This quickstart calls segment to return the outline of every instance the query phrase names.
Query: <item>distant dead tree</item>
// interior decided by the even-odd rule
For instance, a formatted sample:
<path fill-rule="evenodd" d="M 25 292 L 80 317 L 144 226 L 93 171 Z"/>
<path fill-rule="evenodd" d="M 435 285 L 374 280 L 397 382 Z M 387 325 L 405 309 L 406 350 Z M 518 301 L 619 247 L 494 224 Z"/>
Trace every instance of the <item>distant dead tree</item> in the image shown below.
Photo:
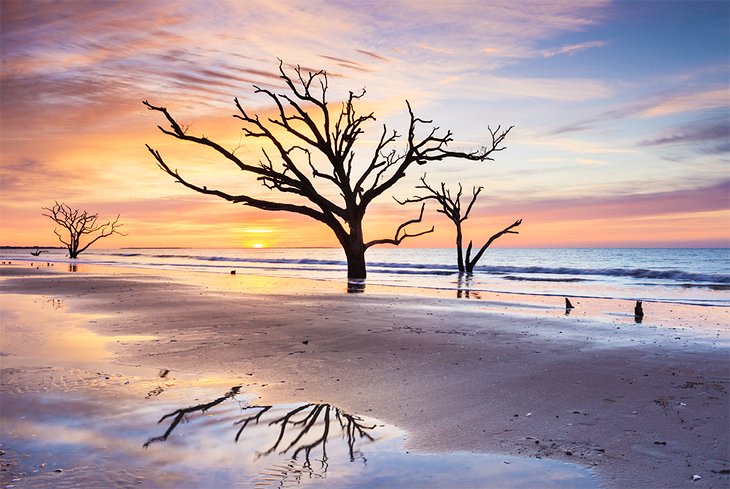
<path fill-rule="evenodd" d="M 454 140 L 451 131 L 440 132 L 438 127 L 427 128 L 420 137 L 416 134 L 421 126 L 430 125 L 433 121 L 417 118 L 406 100 L 410 121 L 404 144 L 400 151 L 392 147 L 402 136 L 384 125 L 373 151 L 360 163 L 353 148 L 368 122 L 376 120 L 373 113 L 360 115 L 354 107 L 366 91 L 352 92 L 339 106 L 339 110 L 331 110 L 327 100 L 328 78 L 324 71 L 304 72 L 298 65 L 290 75 L 280 60 L 279 73 L 287 88 L 287 93 L 278 93 L 254 85 L 254 93 L 266 95 L 274 105 L 275 116 L 261 118 L 244 110 L 238 99 L 234 99 L 238 113 L 233 116 L 243 122 L 243 137 L 260 138 L 271 150 L 262 147 L 263 160 L 258 162 L 242 161 L 236 154 L 204 136 L 195 136 L 188 133 L 188 127 L 180 124 L 166 108 L 143 101 L 147 109 L 162 113 L 170 128 L 158 127 L 163 133 L 177 139 L 208 147 L 247 174 L 255 177 L 265 187 L 285 195 L 295 196 L 300 203 L 256 197 L 248 190 L 241 194 L 211 188 L 188 180 L 164 160 L 160 152 L 147 145 L 160 168 L 184 186 L 194 191 L 263 210 L 291 212 L 307 216 L 328 226 L 333 232 L 346 255 L 349 279 L 362 279 L 366 277 L 365 252 L 369 247 L 380 244 L 399 245 L 404 239 L 430 233 L 433 229 L 410 233 L 406 230 L 407 226 L 421 222 L 423 214 L 400 225 L 392 238 L 366 240 L 363 231 L 363 220 L 368 206 L 405 176 L 411 166 L 449 159 L 475 161 L 488 161 L 493 153 L 502 149 L 501 144 L 511 128 L 501 132 L 489 130 L 492 139 L 485 146 L 470 152 L 450 150 L 447 145 Z"/>
<path fill-rule="evenodd" d="M 459 272 L 472 273 L 474 268 L 488 247 L 497 239 L 505 234 L 520 234 L 512 229 L 523 223 L 521 218 L 512 224 L 499 232 L 492 235 L 472 259 L 471 254 L 473 243 L 470 239 L 466 252 L 466 258 L 463 254 L 463 238 L 462 223 L 467 220 L 479 195 L 484 187 L 473 187 L 471 200 L 462 215 L 461 200 L 463 189 L 460 182 L 458 190 L 454 195 L 446 186 L 443 181 L 437 189 L 426 183 L 426 174 L 420 178 L 421 184 L 417 185 L 415 189 L 422 189 L 425 194 L 402 200 L 395 199 L 400 204 L 414 203 L 418 202 L 423 203 L 429 200 L 434 200 L 441 206 L 437 211 L 447 216 L 454 224 L 456 228 L 456 238 L 457 264 Z"/>
<path fill-rule="evenodd" d="M 65 204 L 56 202 L 54 206 L 42 208 L 48 212 L 42 215 L 48 217 L 66 231 L 62 234 L 57 228 L 53 230 L 60 242 L 66 246 L 69 252 L 69 258 L 74 259 L 98 240 L 115 234 L 126 235 L 118 230 L 123 225 L 118 223 L 119 214 L 115 220 L 101 224 L 97 222 L 99 214 L 90 214 L 86 211 L 74 209 Z M 81 240 L 85 238 L 90 240 L 83 246 Z"/>

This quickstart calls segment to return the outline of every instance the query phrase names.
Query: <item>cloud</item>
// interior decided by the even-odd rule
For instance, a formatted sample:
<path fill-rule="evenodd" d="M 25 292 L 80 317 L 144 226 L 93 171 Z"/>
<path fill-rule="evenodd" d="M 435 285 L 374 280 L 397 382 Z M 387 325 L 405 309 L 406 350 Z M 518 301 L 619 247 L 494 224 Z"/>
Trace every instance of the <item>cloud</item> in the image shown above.
<path fill-rule="evenodd" d="M 328 55 L 320 54 L 321 58 L 336 62 L 338 66 L 362 72 L 369 72 L 373 71 L 373 70 L 356 61 Z M 360 52 L 360 50 L 357 51 Z"/>
<path fill-rule="evenodd" d="M 49 160 L 41 160 L 33 158 L 22 158 L 17 160 L 4 162 L 0 170 L 0 193 L 8 200 L 7 204 L 12 206 L 22 202 L 22 198 L 27 198 L 32 195 L 41 199 L 46 200 L 55 198 L 62 199 L 77 192 L 85 190 L 88 181 L 96 177 L 94 171 L 85 172 L 83 169 L 62 167 Z M 49 194 L 49 189 L 53 187 L 53 195 Z"/>
<path fill-rule="evenodd" d="M 637 99 L 601 113 L 593 117 L 561 126 L 551 132 L 552 135 L 586 131 L 598 126 L 603 127 L 610 121 L 624 120 L 630 118 L 657 118 L 674 115 L 718 109 L 726 109 L 730 107 L 730 97 L 726 89 L 716 89 L 712 88 L 690 92 L 684 89 L 663 92 Z"/>
<path fill-rule="evenodd" d="M 385 62 L 391 61 L 390 59 L 386 57 L 376 53 L 370 51 L 359 49 L 358 48 L 357 52 L 373 58 L 380 61 L 387 61 Z"/>
<path fill-rule="evenodd" d="M 561 220 L 591 220 L 621 218 L 634 218 L 686 213 L 697 213 L 730 210 L 730 179 L 699 187 L 648 193 L 641 193 L 641 184 L 637 181 L 637 186 L 624 195 L 606 195 L 587 198 L 553 198 L 505 204 L 505 209 L 494 209 L 495 213 L 511 212 L 516 215 L 535 218 L 557 216 Z"/>
<path fill-rule="evenodd" d="M 567 45 L 543 51 L 542 56 L 546 58 L 562 55 L 573 55 L 577 53 L 588 49 L 599 48 L 607 45 L 607 42 L 603 41 L 589 41 L 583 43 Z"/>
<path fill-rule="evenodd" d="M 636 114 L 641 117 L 660 117 L 682 113 L 699 111 L 721 107 L 730 107 L 730 94 L 727 87 L 718 89 L 686 93 L 669 94 L 663 98 L 656 99 L 646 108 Z"/>
<path fill-rule="evenodd" d="M 730 120 L 715 124 L 696 126 L 692 126 L 666 131 L 662 134 L 654 138 L 642 141 L 639 145 L 646 146 L 652 146 L 683 143 L 702 143 L 716 141 L 726 142 L 730 141 Z"/>
<path fill-rule="evenodd" d="M 481 78 L 480 82 L 489 89 L 486 93 L 482 87 L 481 92 L 489 96 L 500 95 L 531 99 L 541 99 L 559 101 L 583 101 L 608 98 L 614 93 L 604 82 L 582 78 L 538 78 L 486 76 Z"/>

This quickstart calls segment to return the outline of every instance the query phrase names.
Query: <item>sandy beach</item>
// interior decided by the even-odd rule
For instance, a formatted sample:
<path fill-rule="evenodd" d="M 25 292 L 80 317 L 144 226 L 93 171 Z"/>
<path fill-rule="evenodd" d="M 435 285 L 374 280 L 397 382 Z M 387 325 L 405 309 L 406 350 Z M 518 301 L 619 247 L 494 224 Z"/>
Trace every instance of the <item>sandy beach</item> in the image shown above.
<path fill-rule="evenodd" d="M 729 318 L 726 309 L 694 306 L 647 307 L 647 317 L 639 325 L 628 312 L 631 305 L 620 301 L 582 302 L 567 316 L 559 303 L 542 307 L 509 297 L 474 300 L 400 293 L 372 287 L 360 294 L 346 294 L 344 284 L 221 274 L 200 274 L 93 268 L 73 273 L 59 267 L 32 267 L 22 264 L 0 268 L 3 312 L 2 393 L 7 396 L 3 408 L 3 485 L 9 487 L 61 487 L 23 472 L 34 462 L 13 451 L 14 419 L 31 413 L 17 401 L 40 392 L 94 391 L 99 398 L 126 390 L 159 394 L 200 380 L 219 385 L 220 396 L 235 384 L 263 405 L 304 402 L 333 404 L 344 411 L 377 419 L 406 432 L 406 450 L 426 454 L 472 452 L 567 462 L 592 470 L 594 487 L 615 488 L 729 487 L 730 483 L 730 379 Z M 86 328 L 99 337 L 118 338 L 92 347 L 98 358 L 80 351 L 55 356 L 51 318 L 83 316 Z M 107 365 L 103 375 L 94 367 L 99 364 Z M 17 332 L 33 326 L 35 334 Z"/>

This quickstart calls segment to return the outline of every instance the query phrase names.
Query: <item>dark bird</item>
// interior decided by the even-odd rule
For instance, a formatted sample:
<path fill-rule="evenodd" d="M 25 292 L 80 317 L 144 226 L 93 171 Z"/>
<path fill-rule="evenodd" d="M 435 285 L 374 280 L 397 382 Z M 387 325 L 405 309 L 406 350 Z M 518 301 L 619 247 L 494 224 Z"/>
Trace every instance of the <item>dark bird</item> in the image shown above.
<path fill-rule="evenodd" d="M 642 304 L 642 301 L 637 301 L 635 307 L 634 312 L 635 316 L 639 317 L 643 317 L 644 315 Z"/>
<path fill-rule="evenodd" d="M 565 308 L 568 309 L 573 309 L 574 307 L 568 298 L 565 298 Z"/>

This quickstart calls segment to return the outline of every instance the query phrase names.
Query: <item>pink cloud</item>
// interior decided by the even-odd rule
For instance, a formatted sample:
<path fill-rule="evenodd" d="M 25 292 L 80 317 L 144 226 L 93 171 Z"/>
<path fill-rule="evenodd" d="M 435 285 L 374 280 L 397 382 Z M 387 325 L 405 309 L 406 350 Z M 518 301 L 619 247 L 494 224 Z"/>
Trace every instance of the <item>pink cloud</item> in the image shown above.
<path fill-rule="evenodd" d="M 589 220 L 619 218 L 635 218 L 673 214 L 721 211 L 730 211 L 730 179 L 709 186 L 645 194 L 638 193 L 615 196 L 577 197 L 548 199 L 531 201 L 503 203 L 502 205 L 485 207 L 488 214 L 513 214 L 527 219 L 575 220 Z"/>

